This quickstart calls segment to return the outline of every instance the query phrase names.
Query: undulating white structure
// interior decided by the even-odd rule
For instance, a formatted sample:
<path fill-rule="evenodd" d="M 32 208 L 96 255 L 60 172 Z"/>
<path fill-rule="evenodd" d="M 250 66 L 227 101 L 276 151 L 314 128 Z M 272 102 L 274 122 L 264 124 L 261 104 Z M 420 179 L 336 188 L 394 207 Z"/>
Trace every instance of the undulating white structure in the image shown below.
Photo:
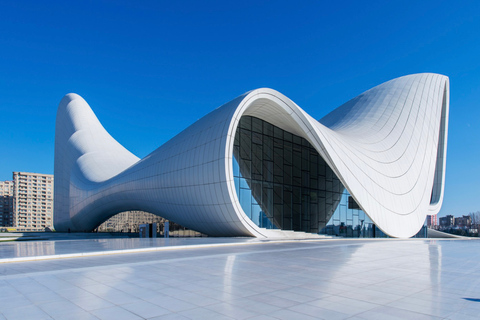
<path fill-rule="evenodd" d="M 428 214 L 437 214 L 443 201 L 445 173 L 449 103 L 449 79 L 443 75 L 427 73 L 405 76 L 386 82 L 359 95 L 318 121 L 306 113 L 291 100 L 275 90 L 263 88 L 251 91 L 214 110 L 141 160 L 124 148 L 107 133 L 85 100 L 75 94 L 67 94 L 61 101 L 57 112 L 55 146 L 55 227 L 57 231 L 90 231 L 116 213 L 132 210 L 147 211 L 211 236 L 241 236 L 274 237 L 283 229 L 316 233 L 330 220 L 345 187 L 356 203 L 382 231 L 393 237 L 409 237 L 418 232 Z"/>

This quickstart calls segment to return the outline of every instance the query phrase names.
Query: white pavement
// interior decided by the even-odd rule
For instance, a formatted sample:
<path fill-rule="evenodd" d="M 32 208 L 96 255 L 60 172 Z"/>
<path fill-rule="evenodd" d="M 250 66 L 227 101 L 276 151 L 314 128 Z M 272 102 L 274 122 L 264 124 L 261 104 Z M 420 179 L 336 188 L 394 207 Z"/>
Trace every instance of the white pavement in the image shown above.
<path fill-rule="evenodd" d="M 246 242 L 247 239 L 232 239 L 232 246 L 221 239 L 205 238 L 212 242 L 203 245 L 177 248 L 171 246 L 168 250 L 37 261 L 0 263 L 0 319 L 251 319 L 477 319 L 480 312 L 480 256 L 474 253 L 480 250 L 480 240 L 337 240 Z M 53 244 L 67 251 L 69 242 L 76 248 L 82 248 L 79 241 L 58 241 Z M 94 242 L 86 240 L 82 249 L 88 251 Z"/>

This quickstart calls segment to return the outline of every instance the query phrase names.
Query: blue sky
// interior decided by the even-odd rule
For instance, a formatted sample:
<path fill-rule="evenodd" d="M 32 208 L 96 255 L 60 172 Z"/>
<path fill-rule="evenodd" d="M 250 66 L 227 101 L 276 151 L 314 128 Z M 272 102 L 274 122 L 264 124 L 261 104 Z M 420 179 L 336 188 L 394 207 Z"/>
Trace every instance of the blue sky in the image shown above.
<path fill-rule="evenodd" d="M 110 134 L 139 157 L 145 156 L 211 110 L 247 91 L 261 87 L 270 87 L 285 94 L 310 114 L 319 119 L 338 106 L 373 86 L 402 75 L 423 72 L 441 73 L 450 77 L 451 95 L 445 200 L 440 215 L 459 215 L 480 210 L 480 1 L 441 1 L 428 1 L 214 1 L 0 1 L 0 123 L 2 135 L 0 151 L 0 180 L 11 180 L 13 171 L 53 173 L 54 133 L 56 107 L 65 93 L 74 92 L 84 97 Z"/>

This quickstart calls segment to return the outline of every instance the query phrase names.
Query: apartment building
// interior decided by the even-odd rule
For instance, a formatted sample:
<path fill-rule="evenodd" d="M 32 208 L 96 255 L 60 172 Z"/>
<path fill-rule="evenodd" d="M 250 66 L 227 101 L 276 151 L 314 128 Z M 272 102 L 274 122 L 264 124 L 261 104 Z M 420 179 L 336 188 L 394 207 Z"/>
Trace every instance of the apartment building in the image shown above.
<path fill-rule="evenodd" d="M 20 231 L 44 231 L 47 227 L 53 229 L 53 196 L 54 180 L 53 175 L 45 174 L 22 172 L 13 172 L 13 226 Z"/>
<path fill-rule="evenodd" d="M 13 197 L 14 185 L 13 181 L 0 181 L 0 227 L 8 227 L 13 226 Z"/>
<path fill-rule="evenodd" d="M 437 226 L 438 225 L 438 221 L 436 213 L 435 215 L 427 215 L 427 226 L 431 228 L 433 228 Z"/>

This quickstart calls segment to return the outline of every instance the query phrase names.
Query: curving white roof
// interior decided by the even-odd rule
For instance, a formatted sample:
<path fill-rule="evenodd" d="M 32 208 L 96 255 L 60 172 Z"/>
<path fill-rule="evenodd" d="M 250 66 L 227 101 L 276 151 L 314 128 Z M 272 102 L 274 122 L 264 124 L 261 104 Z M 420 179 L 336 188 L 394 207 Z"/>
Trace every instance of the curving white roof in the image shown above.
<path fill-rule="evenodd" d="M 141 160 L 120 145 L 104 129 L 85 100 L 75 94 L 67 94 L 60 103 L 57 115 L 55 149 L 55 229 L 62 231 L 91 230 L 114 214 L 129 210 L 142 210 L 157 214 L 190 228 L 215 236 L 247 236 L 267 237 L 273 233 L 255 225 L 243 212 L 235 192 L 232 163 L 234 138 L 239 119 L 244 115 L 255 116 L 283 129 L 307 139 L 325 160 L 364 211 L 385 233 L 397 237 L 409 237 L 418 232 L 428 214 L 437 214 L 443 201 L 449 102 L 449 82 L 446 76 L 430 73 L 410 75 L 392 80 L 367 91 L 338 108 L 318 122 L 284 95 L 272 89 L 257 89 L 241 96 L 216 109 Z"/>

